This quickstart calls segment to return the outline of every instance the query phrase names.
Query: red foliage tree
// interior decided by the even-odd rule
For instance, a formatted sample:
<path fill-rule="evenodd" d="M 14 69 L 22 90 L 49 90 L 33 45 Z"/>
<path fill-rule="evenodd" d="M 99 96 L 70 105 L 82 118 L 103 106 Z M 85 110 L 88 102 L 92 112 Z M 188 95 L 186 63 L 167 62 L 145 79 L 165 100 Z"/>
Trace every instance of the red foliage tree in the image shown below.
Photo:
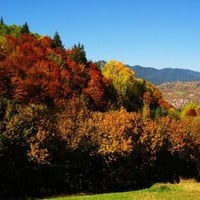
<path fill-rule="evenodd" d="M 66 79 L 69 77 L 69 73 L 60 65 L 62 58 L 51 46 L 52 42 L 51 38 L 45 37 L 39 39 L 32 35 L 28 34 L 24 34 L 18 38 L 10 37 L 12 36 L 7 37 L 7 47 L 9 51 L 9 55 L 2 61 L 0 62 L 1 68 L 1 78 L 5 81 L 1 85 L 1 94 L 5 93 L 7 83 L 10 83 L 12 90 L 12 97 L 20 102 L 35 102 L 33 103 L 43 102 L 48 103 L 54 101 L 59 101 L 65 98 L 69 93 L 69 87 L 66 83 Z"/>
<path fill-rule="evenodd" d="M 92 63 L 89 63 L 89 79 L 87 85 L 87 86 L 84 90 L 84 94 L 89 98 L 94 107 L 101 109 L 103 109 L 106 105 L 108 103 L 109 99 L 106 99 L 106 92 L 107 94 L 109 84 L 106 78 L 102 75 L 100 70 L 97 68 L 96 64 Z"/>

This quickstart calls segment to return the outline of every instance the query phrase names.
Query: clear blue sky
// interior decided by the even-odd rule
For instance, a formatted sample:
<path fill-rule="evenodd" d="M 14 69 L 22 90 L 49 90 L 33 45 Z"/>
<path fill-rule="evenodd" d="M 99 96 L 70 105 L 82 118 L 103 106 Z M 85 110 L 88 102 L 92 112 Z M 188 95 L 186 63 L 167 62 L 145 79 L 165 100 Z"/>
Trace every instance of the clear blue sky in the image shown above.
<path fill-rule="evenodd" d="M 31 31 L 46 35 L 53 36 L 56 31 L 58 31 L 66 48 L 68 48 L 79 42 L 84 44 L 88 59 L 93 61 L 114 59 L 130 65 L 140 65 L 159 68 L 169 67 L 180 68 L 185 68 L 200 71 L 200 0 L 17 0 L 0 0 L 0 14 L 3 18 L 5 23 L 21 25 L 27 22 Z"/>

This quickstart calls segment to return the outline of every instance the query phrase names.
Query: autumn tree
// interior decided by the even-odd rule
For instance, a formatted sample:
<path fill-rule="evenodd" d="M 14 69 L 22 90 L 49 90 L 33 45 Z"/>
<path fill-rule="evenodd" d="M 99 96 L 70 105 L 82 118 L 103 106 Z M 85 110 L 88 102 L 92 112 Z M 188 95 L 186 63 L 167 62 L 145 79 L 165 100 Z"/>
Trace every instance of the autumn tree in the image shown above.
<path fill-rule="evenodd" d="M 98 67 L 94 63 L 90 62 L 88 64 L 88 78 L 87 86 L 83 89 L 83 93 L 86 97 L 89 105 L 88 106 L 89 108 L 93 110 L 97 110 L 106 111 L 112 103 L 111 92 L 112 94 L 110 85 L 108 81 L 102 74 Z"/>
<path fill-rule="evenodd" d="M 194 117 L 197 116 L 200 111 L 200 106 L 198 104 L 194 103 L 189 103 L 185 105 L 181 110 L 181 116 L 182 118 L 192 116 L 190 117 Z"/>
<path fill-rule="evenodd" d="M 20 105 L 13 101 L 4 98 L 0 98 L 1 117 L 0 124 L 0 163 L 1 161 L 0 172 L 1 177 L 0 186 L 0 194 L 1 198 L 8 199 L 8 197 L 13 198 L 22 197 L 27 194 L 34 194 L 38 187 L 44 187 L 41 185 L 45 184 L 43 180 L 43 175 L 39 171 L 40 166 L 44 166 L 48 164 L 51 159 L 50 153 L 55 143 L 50 141 L 56 141 L 55 137 L 52 135 L 54 131 L 51 127 L 52 123 L 49 122 L 48 114 L 48 110 L 46 106 L 40 105 L 28 104 L 30 105 Z M 38 184 L 38 181 L 36 179 L 40 180 L 41 184 Z"/>
<path fill-rule="evenodd" d="M 168 109 L 173 108 L 173 106 L 172 106 L 164 100 L 162 94 L 158 88 L 154 85 L 148 82 L 147 82 L 145 86 L 145 91 L 143 95 L 143 105 L 144 103 L 143 111 L 144 115 L 148 116 L 152 118 L 156 118 L 167 114 Z"/>
<path fill-rule="evenodd" d="M 32 102 L 42 102 L 51 103 L 56 101 L 60 101 L 61 99 L 66 97 L 69 93 L 69 87 L 67 81 L 69 74 L 67 70 L 60 66 L 60 63 L 54 59 L 57 54 L 51 47 L 52 40 L 46 37 L 39 39 L 32 35 L 28 34 L 24 34 L 19 38 L 15 38 L 10 35 L 7 39 L 7 48 L 10 52 L 9 51 L 10 56 L 5 57 L 5 58 L 1 63 L 2 77 L 8 76 L 7 82 L 10 81 L 13 89 L 12 92 L 13 92 L 12 96 L 19 102 L 25 101 Z M 6 87 L 6 84 L 3 85 Z M 51 56 L 54 55 L 54 57 Z"/>
<path fill-rule="evenodd" d="M 91 129 L 95 130 L 95 133 L 91 133 L 92 135 L 92 140 L 97 142 L 95 142 L 98 147 L 98 153 L 104 155 L 110 159 L 115 159 L 116 157 L 115 156 L 119 154 L 120 155 L 128 154 L 132 151 L 131 128 L 131 121 L 132 117 L 129 113 L 124 110 L 126 109 L 122 109 L 119 111 L 114 111 L 106 113 L 94 113 L 93 116 L 93 126 L 95 126 Z"/>
<path fill-rule="evenodd" d="M 134 110 L 139 110 L 142 106 L 142 97 L 143 95 L 145 82 L 141 79 L 141 80 L 137 79 L 137 81 L 134 76 L 134 72 L 129 68 L 124 65 L 123 63 L 115 61 L 111 61 L 107 63 L 106 63 L 102 70 L 103 75 L 111 82 L 118 95 L 117 103 L 119 107 L 123 106 L 129 110 L 129 111 Z"/>
<path fill-rule="evenodd" d="M 73 98 L 67 101 L 64 108 L 61 113 L 58 113 L 57 125 L 60 136 L 61 137 L 63 141 L 65 141 L 69 148 L 74 149 L 78 148 L 80 141 L 81 143 L 82 138 L 84 138 L 87 133 L 84 131 L 84 123 L 88 116 L 88 112 L 85 107 L 83 102 L 78 98 L 77 97 L 73 97 Z"/>
<path fill-rule="evenodd" d="M 192 144 L 193 142 L 193 137 L 191 137 L 191 134 L 189 130 L 182 121 L 166 117 L 160 119 L 159 122 L 158 130 L 162 133 L 163 137 L 163 146 L 158 156 L 156 164 L 160 172 L 160 175 L 159 173 L 160 178 L 167 178 L 168 182 L 170 177 L 172 182 L 178 182 L 180 177 L 196 177 L 197 167 L 193 160 L 197 151 Z"/>
<path fill-rule="evenodd" d="M 6 46 L 6 37 L 2 36 L 0 36 L 0 61 L 4 60 L 6 57 L 7 55 L 8 57 L 8 50 Z"/>

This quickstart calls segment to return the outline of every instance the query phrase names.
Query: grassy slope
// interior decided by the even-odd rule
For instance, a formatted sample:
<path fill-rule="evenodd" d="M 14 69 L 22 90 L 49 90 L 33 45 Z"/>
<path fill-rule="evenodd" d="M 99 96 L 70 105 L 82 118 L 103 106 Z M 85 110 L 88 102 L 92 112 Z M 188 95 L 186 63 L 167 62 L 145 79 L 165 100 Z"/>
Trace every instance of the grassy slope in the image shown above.
<path fill-rule="evenodd" d="M 50 200 L 141 200 L 139 199 L 146 200 L 180 200 L 189 200 L 200 199 L 200 183 L 196 183 L 195 181 L 189 180 L 182 180 L 181 183 L 177 184 L 156 184 L 152 186 L 153 187 L 147 189 L 130 192 L 116 193 L 107 194 L 95 195 L 72 196 L 68 197 L 61 197 L 47 199 Z"/>

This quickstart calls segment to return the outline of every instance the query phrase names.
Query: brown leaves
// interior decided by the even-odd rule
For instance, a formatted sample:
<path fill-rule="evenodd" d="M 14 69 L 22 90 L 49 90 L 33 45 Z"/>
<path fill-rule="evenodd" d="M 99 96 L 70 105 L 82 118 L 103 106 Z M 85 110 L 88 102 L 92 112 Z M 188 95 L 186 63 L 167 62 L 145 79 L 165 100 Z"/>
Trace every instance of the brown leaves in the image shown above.
<path fill-rule="evenodd" d="M 132 127 L 131 125 L 132 115 L 128 113 L 123 109 L 119 110 L 121 111 L 115 111 L 108 113 L 94 113 L 93 118 L 94 119 L 96 123 L 94 123 L 95 128 L 96 132 L 94 133 L 93 134 L 93 138 L 97 143 L 99 147 L 97 152 L 103 155 L 122 154 L 127 153 L 132 151 L 131 129 Z"/>
<path fill-rule="evenodd" d="M 48 131 L 42 130 L 39 129 L 37 133 L 29 139 L 30 149 L 27 154 L 31 159 L 39 163 L 43 164 L 48 162 L 49 153 L 48 151 L 48 147 L 43 147 L 46 140 L 50 135 L 49 135 Z"/>
<path fill-rule="evenodd" d="M 78 98 L 74 97 L 68 101 L 65 105 L 65 109 L 60 113 L 58 114 L 57 123 L 58 133 L 61 138 L 68 146 L 68 148 L 75 149 L 79 146 L 82 139 L 82 138 L 86 137 L 87 132 L 85 132 L 85 122 L 87 119 L 89 114 L 85 108 L 83 103 L 82 103 Z"/>

